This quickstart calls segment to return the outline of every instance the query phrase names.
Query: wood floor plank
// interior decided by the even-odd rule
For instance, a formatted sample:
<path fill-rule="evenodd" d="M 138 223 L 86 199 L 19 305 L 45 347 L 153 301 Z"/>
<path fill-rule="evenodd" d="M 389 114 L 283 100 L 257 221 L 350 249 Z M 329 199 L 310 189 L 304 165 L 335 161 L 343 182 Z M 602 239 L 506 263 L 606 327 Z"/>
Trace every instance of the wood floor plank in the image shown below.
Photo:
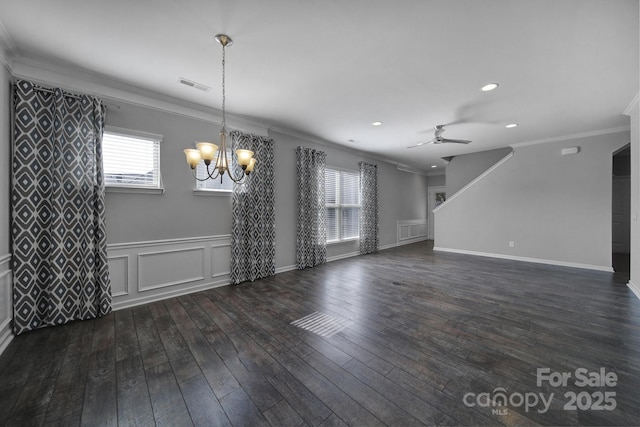
<path fill-rule="evenodd" d="M 180 389 L 173 375 L 170 364 L 166 363 L 154 366 L 146 370 L 147 381 L 154 417 L 155 425 L 177 426 L 194 426 L 184 400 Z"/>
<path fill-rule="evenodd" d="M 421 242 L 299 270 L 294 270 L 235 286 L 225 286 L 114 312 L 100 319 L 33 331 L 16 337 L 0 357 L 0 425 L 307 425 L 314 426 L 377 425 L 640 425 L 640 302 L 627 287 L 628 277 L 602 272 L 432 251 L 432 242 Z M 533 392 L 553 397 L 549 411 L 541 412 L 509 403 L 503 412 L 479 405 L 466 405 L 464 398 L 498 390 L 511 394 Z M 566 385 L 537 384 L 537 368 L 574 374 L 579 367 L 595 373 L 603 368 L 618 375 L 616 386 L 579 386 L 570 380 Z M 565 410 L 567 392 L 580 393 L 615 392 L 615 410 Z M 321 336 L 290 323 L 314 312 L 346 320 L 347 327 L 331 336 Z"/>
<path fill-rule="evenodd" d="M 115 322 L 115 340 L 116 362 L 129 358 L 133 358 L 140 355 L 140 349 L 137 337 L 137 333 L 132 311 L 131 309 L 125 309 L 114 312 Z"/>
<path fill-rule="evenodd" d="M 221 399 L 220 402 L 231 422 L 235 426 L 268 426 L 269 424 L 267 420 L 258 409 L 245 391 L 240 388 L 233 392 L 228 394 Z"/>
<path fill-rule="evenodd" d="M 150 421 L 154 419 L 144 366 L 141 356 L 137 355 L 116 361 L 117 383 L 118 425 L 127 426 L 140 426 L 149 425 Z"/>
<path fill-rule="evenodd" d="M 269 377 L 269 381 L 304 420 L 308 425 L 319 425 L 331 415 L 332 411 L 314 394 L 302 383 L 290 373 L 286 370 L 274 376 Z"/>
<path fill-rule="evenodd" d="M 302 426 L 307 425 L 300 416 L 289 404 L 286 400 L 281 400 L 280 402 L 263 413 L 268 422 L 274 427 L 285 426 Z"/>
<path fill-rule="evenodd" d="M 85 388 L 89 369 L 89 365 L 95 322 L 85 321 L 83 322 L 74 322 L 68 326 L 71 332 L 63 363 L 55 383 L 54 392 L 48 406 L 45 418 L 45 425 L 80 425 L 83 409 Z"/>
<path fill-rule="evenodd" d="M 88 368 L 83 405 L 82 418 L 82 425 L 116 426 L 118 417 L 117 406 L 117 396 L 115 350 L 114 313 L 110 313 L 104 317 L 91 321 L 95 323 Z"/>
<path fill-rule="evenodd" d="M 148 305 L 135 307 L 132 310 L 140 352 L 146 370 L 155 366 L 167 363 L 168 359 L 157 329 L 150 311 Z"/>
<path fill-rule="evenodd" d="M 66 330 L 51 330 L 47 327 L 47 330 L 33 331 L 27 334 L 34 334 L 41 339 L 42 347 L 38 349 L 34 348 L 32 354 L 25 354 L 25 358 L 31 363 L 33 368 L 27 377 L 12 378 L 21 382 L 13 385 L 23 385 L 11 391 L 17 396 L 10 415 L 7 420 L 7 425 L 38 425 L 43 423 L 47 409 L 54 391 L 55 381 L 64 360 L 64 350 L 69 338 L 70 328 L 63 328 Z M 53 351 L 49 354 L 48 349 Z M 46 353 L 47 357 L 43 357 Z"/>
<path fill-rule="evenodd" d="M 231 423 L 204 376 L 200 374 L 179 383 L 180 388 L 192 420 L 195 426 L 231 426 Z"/>

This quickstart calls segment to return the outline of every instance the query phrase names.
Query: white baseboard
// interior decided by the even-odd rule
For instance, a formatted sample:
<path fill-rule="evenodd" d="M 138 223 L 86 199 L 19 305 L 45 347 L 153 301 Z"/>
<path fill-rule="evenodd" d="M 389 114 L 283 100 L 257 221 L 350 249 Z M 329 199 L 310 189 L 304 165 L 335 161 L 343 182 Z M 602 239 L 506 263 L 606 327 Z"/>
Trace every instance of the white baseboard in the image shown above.
<path fill-rule="evenodd" d="M 289 265 L 287 266 L 279 267 L 275 269 L 275 274 L 277 274 L 295 270 L 297 269 L 297 265 Z"/>
<path fill-rule="evenodd" d="M 629 281 L 627 285 L 635 295 L 636 297 L 640 299 L 640 286 L 637 285 L 630 281 Z"/>
<path fill-rule="evenodd" d="M 331 262 L 356 256 L 358 256 L 361 254 L 358 252 L 352 252 L 344 254 L 343 254 L 330 257 L 327 258 L 327 262 Z"/>
<path fill-rule="evenodd" d="M 422 236 L 416 238 L 402 241 L 385 245 L 379 247 L 379 250 L 391 249 L 405 245 L 416 243 L 424 241 L 429 240 L 427 236 Z"/>
<path fill-rule="evenodd" d="M 122 301 L 114 301 L 111 308 L 115 311 L 146 304 L 166 299 L 180 296 L 201 291 L 229 285 L 228 279 L 224 281 L 208 283 L 203 285 L 202 284 L 190 287 L 182 287 L 178 289 L 161 293 L 156 293 L 152 295 L 139 297 Z"/>
<path fill-rule="evenodd" d="M 507 255 L 474 251 L 438 247 L 434 247 L 434 251 L 446 252 L 462 254 L 495 258 L 509 260 L 536 263 L 543 264 L 566 267 L 586 269 L 607 272 L 613 273 L 613 268 L 609 266 L 602 266 L 551 260 Z"/>

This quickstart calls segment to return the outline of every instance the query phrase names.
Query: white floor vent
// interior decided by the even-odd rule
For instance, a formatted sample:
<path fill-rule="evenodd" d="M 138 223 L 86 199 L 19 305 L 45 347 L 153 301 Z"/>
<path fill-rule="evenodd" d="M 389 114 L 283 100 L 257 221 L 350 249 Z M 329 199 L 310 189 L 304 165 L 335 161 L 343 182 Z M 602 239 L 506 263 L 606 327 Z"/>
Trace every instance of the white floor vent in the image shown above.
<path fill-rule="evenodd" d="M 317 312 L 313 313 L 295 321 L 291 322 L 291 324 L 324 337 L 329 337 L 341 331 L 350 325 L 351 321 L 334 317 L 329 315 Z"/>

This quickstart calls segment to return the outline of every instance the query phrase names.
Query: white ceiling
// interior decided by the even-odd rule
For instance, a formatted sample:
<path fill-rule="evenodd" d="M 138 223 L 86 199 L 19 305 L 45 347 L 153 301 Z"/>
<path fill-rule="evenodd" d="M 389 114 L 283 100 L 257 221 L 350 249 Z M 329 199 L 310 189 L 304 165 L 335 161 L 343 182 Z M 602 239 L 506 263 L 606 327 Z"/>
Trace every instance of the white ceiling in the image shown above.
<path fill-rule="evenodd" d="M 224 32 L 233 38 L 235 44 L 227 50 L 227 111 L 279 128 L 293 130 L 424 169 L 443 164 L 442 157 L 586 133 L 596 133 L 629 125 L 623 112 L 639 91 L 639 0 L 395 0 L 64 0 L 0 0 L 0 43 L 10 67 L 22 63 L 47 64 L 58 69 L 82 70 L 103 83 L 106 76 L 114 86 L 125 84 L 198 105 L 220 108 L 221 49 L 212 36 Z M 470 145 L 426 145 L 408 150 L 404 147 L 431 139 L 436 124 L 450 124 L 443 137 L 474 140 Z M 180 76 L 214 88 L 206 93 L 177 83 Z M 493 92 L 480 92 L 481 85 L 497 81 L 501 86 Z M 515 129 L 504 128 L 510 122 L 520 123 Z M 372 127 L 372 121 L 382 121 L 384 126 Z"/>

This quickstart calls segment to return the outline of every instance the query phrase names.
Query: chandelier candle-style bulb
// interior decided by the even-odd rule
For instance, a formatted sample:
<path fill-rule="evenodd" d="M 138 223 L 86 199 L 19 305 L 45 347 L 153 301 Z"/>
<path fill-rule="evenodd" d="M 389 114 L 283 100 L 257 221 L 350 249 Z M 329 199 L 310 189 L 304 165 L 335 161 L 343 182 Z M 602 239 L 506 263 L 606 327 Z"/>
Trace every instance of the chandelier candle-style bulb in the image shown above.
<path fill-rule="evenodd" d="M 205 164 L 209 165 L 215 157 L 217 149 L 218 151 L 218 146 L 214 144 L 206 142 L 200 142 L 196 144 L 196 146 L 202 159 L 204 160 Z"/>
<path fill-rule="evenodd" d="M 195 149 L 185 149 L 184 152 L 186 156 L 186 160 L 189 165 L 191 169 L 195 169 L 199 163 L 201 159 L 201 156 L 199 151 Z"/>
<path fill-rule="evenodd" d="M 238 163 L 244 170 L 249 165 L 254 153 L 252 151 L 244 149 L 237 149 L 236 152 Z"/>

